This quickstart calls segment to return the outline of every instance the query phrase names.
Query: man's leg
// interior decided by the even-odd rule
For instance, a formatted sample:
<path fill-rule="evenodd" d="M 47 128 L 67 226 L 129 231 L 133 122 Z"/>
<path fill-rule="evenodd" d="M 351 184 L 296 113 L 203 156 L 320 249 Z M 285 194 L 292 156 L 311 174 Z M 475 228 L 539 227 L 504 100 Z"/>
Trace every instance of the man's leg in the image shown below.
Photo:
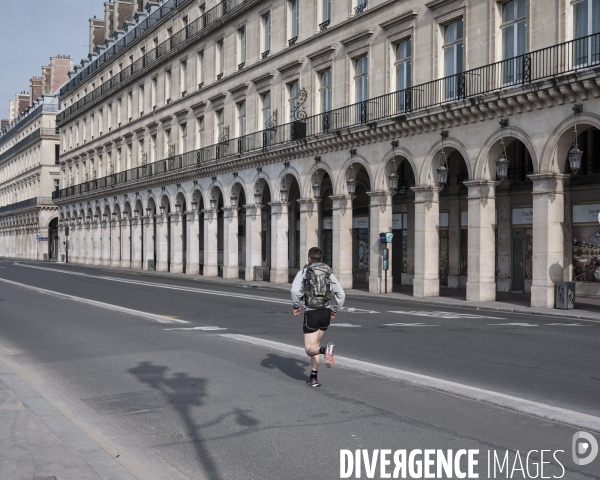
<path fill-rule="evenodd" d="M 318 330 L 314 332 L 304 334 L 304 341 L 306 354 L 311 358 L 311 365 L 313 371 L 318 371 L 320 354 L 320 343 L 324 333 L 326 333 L 322 330 Z"/>

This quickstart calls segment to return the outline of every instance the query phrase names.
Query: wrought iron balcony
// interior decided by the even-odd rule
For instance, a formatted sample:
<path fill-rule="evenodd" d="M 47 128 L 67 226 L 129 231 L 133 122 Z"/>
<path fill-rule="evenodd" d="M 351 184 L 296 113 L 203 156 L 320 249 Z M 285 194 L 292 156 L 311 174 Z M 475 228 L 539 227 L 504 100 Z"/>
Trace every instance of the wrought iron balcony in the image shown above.
<path fill-rule="evenodd" d="M 266 59 L 269 56 L 270 50 L 263 51 L 261 55 L 262 59 Z"/>
<path fill-rule="evenodd" d="M 54 137 L 58 137 L 59 133 L 57 129 L 40 128 L 21 140 L 10 148 L 4 152 L 0 154 L 0 162 L 9 157 L 13 154 L 43 135 L 44 136 L 48 137 L 50 136 Z"/>
<path fill-rule="evenodd" d="M 326 134 L 339 134 L 351 127 L 363 125 L 377 126 L 377 122 L 394 118 L 398 121 L 408 118 L 411 113 L 443 105 L 450 107 L 460 101 L 503 90 L 507 90 L 572 72 L 600 66 L 600 33 L 563 43 L 426 83 L 281 125 L 271 124 L 266 129 L 190 152 L 171 158 L 54 192 L 53 199 L 62 199 L 96 190 L 145 179 L 185 168 L 196 169 L 215 165 L 244 154 L 258 153 L 271 148 L 309 139 Z"/>
<path fill-rule="evenodd" d="M 0 214 L 3 214 L 23 209 L 40 205 L 52 205 L 52 200 L 48 197 L 34 197 L 29 199 L 17 202 L 1 207 L 0 208 Z"/>
<path fill-rule="evenodd" d="M 330 25 L 330 21 L 331 22 L 329 19 L 319 24 L 320 30 L 321 32 L 327 30 Z"/>
<path fill-rule="evenodd" d="M 296 36 L 294 37 L 290 39 L 289 38 L 288 44 L 289 46 L 293 46 L 297 42 L 298 36 Z"/>
<path fill-rule="evenodd" d="M 358 5 L 354 8 L 355 14 L 356 15 L 363 13 L 367 8 L 367 1 L 365 1 L 365 2 Z"/>

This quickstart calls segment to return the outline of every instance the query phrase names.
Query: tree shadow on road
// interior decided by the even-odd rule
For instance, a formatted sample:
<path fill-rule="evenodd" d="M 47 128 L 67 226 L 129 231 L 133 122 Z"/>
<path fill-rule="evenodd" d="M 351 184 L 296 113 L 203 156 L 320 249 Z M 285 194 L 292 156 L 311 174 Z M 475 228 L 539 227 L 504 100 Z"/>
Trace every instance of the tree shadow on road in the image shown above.
<path fill-rule="evenodd" d="M 278 369 L 286 375 L 296 380 L 306 380 L 308 376 L 305 369 L 311 365 L 306 361 L 299 360 L 291 357 L 284 357 L 277 354 L 267 354 L 267 357 L 261 361 L 261 366 L 265 368 L 274 369 Z"/>
<path fill-rule="evenodd" d="M 185 430 L 194 446 L 198 460 L 201 464 L 208 478 L 217 479 L 221 478 L 218 467 L 211 455 L 201 435 L 201 428 L 206 428 L 221 423 L 226 417 L 233 417 L 238 425 L 248 428 L 256 427 L 260 422 L 251 416 L 249 410 L 243 410 L 235 407 L 232 412 L 221 415 L 216 419 L 202 425 L 195 423 L 192 411 L 192 407 L 204 406 L 207 395 L 207 379 L 199 377 L 194 377 L 182 372 L 168 376 L 169 367 L 156 365 L 149 362 L 141 362 L 136 367 L 129 369 L 128 373 L 132 374 L 141 382 L 160 392 L 168 403 L 177 411 L 185 425 Z"/>

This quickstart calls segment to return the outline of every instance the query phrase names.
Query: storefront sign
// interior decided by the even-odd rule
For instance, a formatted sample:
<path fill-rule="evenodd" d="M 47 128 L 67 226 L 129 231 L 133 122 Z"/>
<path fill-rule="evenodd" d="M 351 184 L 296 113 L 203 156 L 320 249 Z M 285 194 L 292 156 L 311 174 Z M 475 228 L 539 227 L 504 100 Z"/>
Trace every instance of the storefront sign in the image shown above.
<path fill-rule="evenodd" d="M 369 217 L 357 217 L 353 218 L 353 228 L 368 229 L 369 227 Z"/>
<path fill-rule="evenodd" d="M 592 223 L 596 224 L 599 220 L 600 208 L 600 204 L 590 204 L 586 205 L 573 205 L 573 224 L 580 223 Z"/>
<path fill-rule="evenodd" d="M 331 218 L 324 218 L 323 221 L 323 230 L 332 230 L 333 228 L 333 219 Z"/>
<path fill-rule="evenodd" d="M 518 208 L 512 210 L 512 225 L 529 225 L 533 223 L 533 207 L 528 207 L 526 208 Z"/>
<path fill-rule="evenodd" d="M 449 226 L 449 213 L 447 212 L 440 212 L 439 215 L 439 227 L 446 228 Z"/>

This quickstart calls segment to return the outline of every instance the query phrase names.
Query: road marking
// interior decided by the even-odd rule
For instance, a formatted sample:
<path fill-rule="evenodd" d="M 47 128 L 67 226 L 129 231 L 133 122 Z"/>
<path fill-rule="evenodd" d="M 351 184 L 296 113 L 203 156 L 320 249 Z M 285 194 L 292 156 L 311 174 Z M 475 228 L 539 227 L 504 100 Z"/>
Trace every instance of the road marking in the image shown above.
<path fill-rule="evenodd" d="M 491 326 L 509 326 L 528 327 L 536 327 L 541 326 L 537 324 L 525 323 L 505 323 L 503 324 L 488 324 Z"/>
<path fill-rule="evenodd" d="M 164 329 L 165 331 L 178 330 L 199 330 L 208 331 L 223 330 L 227 330 L 227 328 L 212 326 L 203 326 L 199 327 L 190 327 L 172 328 Z"/>
<path fill-rule="evenodd" d="M 357 327 L 361 327 L 361 325 L 357 325 L 348 323 L 331 323 L 330 326 L 334 327 L 341 327 L 348 328 Z"/>
<path fill-rule="evenodd" d="M 600 417 L 590 415 L 496 392 L 429 376 L 336 355 L 335 360 L 336 366 L 401 381 L 418 386 L 432 389 L 469 399 L 486 403 L 518 412 L 596 432 L 600 432 Z M 244 335 L 234 334 L 218 334 L 222 338 L 273 350 L 292 355 L 306 358 L 304 348 Z"/>
<path fill-rule="evenodd" d="M 576 323 L 552 323 L 550 324 L 546 324 L 549 326 L 565 326 L 588 327 L 592 327 L 595 325 L 584 325 Z"/>
<path fill-rule="evenodd" d="M 0 282 L 7 283 L 16 286 L 37 291 L 38 293 L 47 294 L 57 297 L 66 299 L 118 312 L 156 321 L 160 323 L 168 324 L 175 323 L 181 323 L 186 324 L 191 322 L 180 320 L 167 318 L 163 316 L 131 309 L 119 306 L 96 301 L 80 297 L 69 295 L 62 293 L 28 285 L 0 278 Z"/>
<path fill-rule="evenodd" d="M 410 327 L 422 327 L 441 326 L 439 325 L 432 325 L 420 323 L 395 323 L 391 324 L 383 324 L 383 326 L 391 326 Z"/>
<path fill-rule="evenodd" d="M 487 316 L 477 315 L 465 313 L 459 313 L 439 311 L 390 311 L 387 313 L 393 313 L 409 315 L 429 317 L 449 319 L 487 319 L 504 320 L 505 318 Z"/>
<path fill-rule="evenodd" d="M 92 275 L 79 272 L 72 272 L 58 269 L 15 263 L 15 265 L 22 267 L 49 271 L 98 279 L 131 284 L 160 288 L 212 295 L 231 297 L 249 300 L 262 301 L 271 303 L 275 303 L 287 305 L 291 305 L 291 300 L 279 299 L 267 297 L 229 292 L 191 287 L 171 285 L 138 280 Z M 354 313 L 379 313 L 379 312 L 354 308 L 350 311 Z M 340 310 L 347 312 L 351 309 L 344 307 Z"/>

